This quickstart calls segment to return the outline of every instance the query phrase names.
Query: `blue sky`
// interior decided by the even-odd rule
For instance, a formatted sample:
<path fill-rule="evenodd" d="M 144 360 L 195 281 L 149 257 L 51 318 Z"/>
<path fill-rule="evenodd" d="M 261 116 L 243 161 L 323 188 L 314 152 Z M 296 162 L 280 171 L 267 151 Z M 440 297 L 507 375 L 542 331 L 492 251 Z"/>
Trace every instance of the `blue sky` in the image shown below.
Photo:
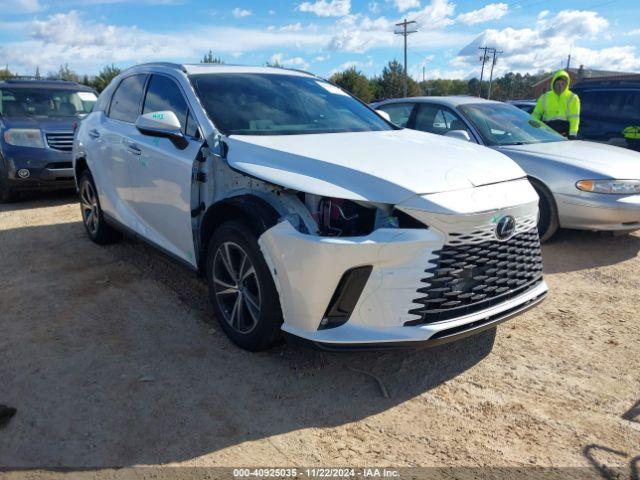
<path fill-rule="evenodd" d="M 534 73 L 559 67 L 571 52 L 573 66 L 640 72 L 640 2 L 636 0 L 514 0 L 318 0 L 284 1 L 234 0 L 0 0 L 0 63 L 21 74 L 33 74 L 37 65 L 42 73 L 56 70 L 60 64 L 67 64 L 80 73 L 94 74 L 105 64 L 114 63 L 121 67 L 152 60 L 197 62 L 210 48 L 227 63 L 260 64 L 275 60 L 286 66 L 306 69 L 324 76 L 353 65 L 368 75 L 378 74 L 389 59 L 402 59 L 402 39 L 394 32 L 394 24 L 404 18 L 416 21 L 418 32 L 409 37 L 409 65 L 412 76 L 421 80 L 424 68 L 427 78 L 468 78 L 478 75 L 480 66 L 478 46 L 494 46 L 504 51 L 496 67 L 498 75 L 509 70 Z"/>

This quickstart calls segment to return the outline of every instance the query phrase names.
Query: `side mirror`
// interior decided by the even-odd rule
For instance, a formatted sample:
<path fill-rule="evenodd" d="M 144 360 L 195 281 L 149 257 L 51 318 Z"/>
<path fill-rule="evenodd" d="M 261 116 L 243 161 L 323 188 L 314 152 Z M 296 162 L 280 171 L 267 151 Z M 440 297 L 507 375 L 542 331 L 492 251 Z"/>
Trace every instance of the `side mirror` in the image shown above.
<path fill-rule="evenodd" d="M 182 150 L 188 145 L 188 141 L 184 136 L 181 130 L 180 122 L 174 112 L 170 111 L 158 111 L 140 115 L 136 121 L 135 125 L 138 130 L 144 135 L 167 138 L 178 148 Z"/>
<path fill-rule="evenodd" d="M 469 142 L 471 141 L 471 138 L 469 134 L 466 130 L 449 130 L 445 135 L 445 136 Z"/>
<path fill-rule="evenodd" d="M 390 115 L 386 112 L 382 110 L 375 110 L 376 113 L 383 118 L 389 122 L 392 122 Z"/>

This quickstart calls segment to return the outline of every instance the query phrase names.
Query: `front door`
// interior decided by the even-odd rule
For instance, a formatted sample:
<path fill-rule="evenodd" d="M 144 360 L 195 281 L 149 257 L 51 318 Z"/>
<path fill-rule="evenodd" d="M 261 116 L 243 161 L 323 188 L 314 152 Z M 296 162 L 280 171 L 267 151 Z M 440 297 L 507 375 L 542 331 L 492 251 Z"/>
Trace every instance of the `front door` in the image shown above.
<path fill-rule="evenodd" d="M 138 132 L 135 136 L 130 138 L 129 150 L 133 156 L 131 182 L 134 208 L 139 222 L 138 231 L 145 237 L 166 251 L 196 267 L 191 218 L 192 205 L 191 198 L 192 173 L 195 160 L 202 145 L 198 129 L 189 113 L 189 108 L 182 91 L 178 84 L 171 77 L 160 74 L 153 74 L 149 81 L 143 105 L 143 114 L 161 111 L 173 111 L 179 119 L 188 144 L 184 149 L 179 148 L 168 138 L 143 135 Z"/>

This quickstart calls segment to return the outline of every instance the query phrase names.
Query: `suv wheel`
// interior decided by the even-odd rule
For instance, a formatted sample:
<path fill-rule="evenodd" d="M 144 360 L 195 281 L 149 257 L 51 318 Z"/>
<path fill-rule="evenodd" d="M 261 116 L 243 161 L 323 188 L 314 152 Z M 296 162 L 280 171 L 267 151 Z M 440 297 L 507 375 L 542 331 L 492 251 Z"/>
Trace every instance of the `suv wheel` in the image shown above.
<path fill-rule="evenodd" d="M 280 338 L 280 327 L 282 323 L 282 315 L 277 291 L 268 267 L 259 248 L 256 237 L 252 230 L 242 223 L 233 220 L 222 225 L 215 231 L 210 240 L 207 257 L 207 277 L 210 297 L 214 310 L 222 328 L 232 341 L 242 348 L 252 351 L 264 350 L 276 344 Z"/>
<path fill-rule="evenodd" d="M 108 244 L 119 240 L 120 234 L 104 221 L 103 213 L 101 209 L 96 187 L 91 175 L 87 170 L 81 174 L 79 182 L 79 192 L 81 212 L 84 226 L 87 233 L 91 240 L 98 244 Z"/>
<path fill-rule="evenodd" d="M 557 231 L 559 227 L 558 213 L 556 205 L 552 195 L 540 182 L 530 179 L 530 182 L 534 188 L 539 197 L 539 206 L 538 229 L 541 242 L 544 242 L 550 239 Z"/>

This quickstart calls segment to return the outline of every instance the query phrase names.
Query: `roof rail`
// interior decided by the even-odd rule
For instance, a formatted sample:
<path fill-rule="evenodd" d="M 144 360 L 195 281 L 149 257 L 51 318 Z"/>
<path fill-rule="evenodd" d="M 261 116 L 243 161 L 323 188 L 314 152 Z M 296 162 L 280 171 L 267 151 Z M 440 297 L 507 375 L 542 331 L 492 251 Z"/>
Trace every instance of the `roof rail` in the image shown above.
<path fill-rule="evenodd" d="M 131 67 L 131 68 L 143 66 L 159 66 L 171 68 L 178 69 L 181 71 L 186 73 L 186 71 L 185 67 L 181 64 L 170 62 L 145 62 L 147 63 L 138 64 Z"/>
<path fill-rule="evenodd" d="M 56 78 L 49 78 L 39 77 L 33 76 L 21 75 L 19 76 L 15 76 L 8 78 L 3 81 L 12 83 L 27 82 L 52 82 L 73 84 L 77 84 L 78 82 L 67 80 L 60 79 Z"/>

